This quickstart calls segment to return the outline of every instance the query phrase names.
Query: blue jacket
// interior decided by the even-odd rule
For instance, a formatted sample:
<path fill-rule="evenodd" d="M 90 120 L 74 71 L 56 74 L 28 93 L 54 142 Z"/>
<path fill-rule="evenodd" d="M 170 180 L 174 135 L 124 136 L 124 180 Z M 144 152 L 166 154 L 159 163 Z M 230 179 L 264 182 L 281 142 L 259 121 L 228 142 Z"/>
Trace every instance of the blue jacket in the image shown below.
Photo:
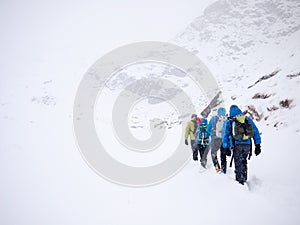
<path fill-rule="evenodd" d="M 218 116 L 214 116 L 211 118 L 207 127 L 207 131 L 211 137 L 212 139 L 219 138 L 214 135 L 213 134 L 213 130 L 217 122 L 219 117 L 221 116 L 225 116 L 226 115 L 226 111 L 225 108 L 221 107 L 217 110 Z M 222 129 L 222 135 L 224 131 L 224 125 Z"/>
<path fill-rule="evenodd" d="M 209 133 L 207 131 L 207 119 L 203 118 L 201 123 L 198 127 L 196 133 L 196 142 L 198 145 L 201 144 L 206 146 L 209 145 Z"/>
<path fill-rule="evenodd" d="M 231 121 L 227 119 L 224 125 L 223 132 L 222 144 L 223 148 L 230 148 L 232 147 L 230 141 L 231 143 L 230 139 L 232 139 L 232 128 Z M 252 124 L 254 130 L 254 134 L 253 141 L 254 139 L 254 144 L 261 144 L 261 139 L 258 128 L 256 126 L 252 119 L 250 117 L 246 117 L 248 121 Z M 241 115 L 242 113 L 242 112 L 237 106 L 233 105 L 230 109 L 230 117 L 233 117 L 237 115 Z M 244 141 L 235 141 L 235 144 L 242 144 L 251 145 L 251 140 L 248 140 Z"/>

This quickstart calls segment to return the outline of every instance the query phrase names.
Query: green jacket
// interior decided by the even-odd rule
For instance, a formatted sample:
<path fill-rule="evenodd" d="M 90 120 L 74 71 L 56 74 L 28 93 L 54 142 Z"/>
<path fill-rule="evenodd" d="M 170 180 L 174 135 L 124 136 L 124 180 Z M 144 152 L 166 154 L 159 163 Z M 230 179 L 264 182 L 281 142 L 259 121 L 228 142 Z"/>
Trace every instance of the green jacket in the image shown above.
<path fill-rule="evenodd" d="M 197 127 L 197 125 L 195 121 L 191 120 L 192 121 L 189 121 L 186 127 L 185 134 L 185 140 L 188 140 L 189 135 L 190 136 L 190 140 L 195 140 L 195 134 Z"/>

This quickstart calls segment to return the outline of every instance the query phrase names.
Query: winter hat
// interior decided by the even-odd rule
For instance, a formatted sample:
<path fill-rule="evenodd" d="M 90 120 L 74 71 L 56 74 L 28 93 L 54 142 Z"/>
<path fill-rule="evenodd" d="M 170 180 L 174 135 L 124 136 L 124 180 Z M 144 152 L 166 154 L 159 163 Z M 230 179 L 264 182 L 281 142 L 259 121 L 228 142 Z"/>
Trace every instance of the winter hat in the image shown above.
<path fill-rule="evenodd" d="M 222 107 L 220 107 L 217 111 L 218 116 L 225 116 L 226 114 L 226 109 Z"/>
<path fill-rule="evenodd" d="M 192 114 L 191 117 L 191 119 L 196 118 L 197 118 L 197 115 L 196 114 Z"/>
<path fill-rule="evenodd" d="M 242 112 L 239 108 L 239 107 L 235 105 L 231 105 L 229 115 L 231 117 L 233 117 L 237 115 L 241 115 L 242 113 Z"/>

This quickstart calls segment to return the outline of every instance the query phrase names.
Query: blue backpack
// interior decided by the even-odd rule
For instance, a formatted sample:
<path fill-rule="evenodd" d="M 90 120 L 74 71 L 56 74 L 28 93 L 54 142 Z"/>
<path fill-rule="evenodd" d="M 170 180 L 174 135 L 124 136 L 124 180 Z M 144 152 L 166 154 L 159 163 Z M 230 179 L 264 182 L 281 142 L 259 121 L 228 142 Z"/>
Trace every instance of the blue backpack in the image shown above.
<path fill-rule="evenodd" d="M 197 133 L 196 131 L 197 144 L 208 146 L 209 144 L 209 136 L 207 130 L 207 119 L 202 119 L 202 123 L 198 126 Z"/>

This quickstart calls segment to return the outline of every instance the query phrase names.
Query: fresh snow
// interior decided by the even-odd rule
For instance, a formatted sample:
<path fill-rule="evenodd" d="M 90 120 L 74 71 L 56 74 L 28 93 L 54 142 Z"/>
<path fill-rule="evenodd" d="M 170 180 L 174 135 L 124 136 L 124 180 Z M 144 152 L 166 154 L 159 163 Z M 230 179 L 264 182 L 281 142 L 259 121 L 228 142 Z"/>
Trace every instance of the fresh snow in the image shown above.
<path fill-rule="evenodd" d="M 126 34 L 126 21 L 119 20 L 105 21 L 105 15 L 113 12 L 115 17 L 130 17 L 130 12 L 135 11 L 135 4 L 139 13 L 132 16 L 151 15 L 135 1 L 131 1 L 125 8 L 109 4 L 106 11 L 96 2 L 66 2 L 52 4 L 4 2 L 0 3 L 0 25 L 2 32 L 0 39 L 1 78 L 0 87 L 0 131 L 1 135 L 0 150 L 0 224 L 10 225 L 29 224 L 75 224 L 135 225 L 170 224 L 174 225 L 191 224 L 249 224 L 296 225 L 300 223 L 299 209 L 300 205 L 300 186 L 297 163 L 300 156 L 298 148 L 300 103 L 299 93 L 300 75 L 291 79 L 287 75 L 300 73 L 300 1 L 275 0 L 269 1 L 259 0 L 239 1 L 233 0 L 205 1 L 201 4 L 191 0 L 177 4 L 172 1 L 162 4 L 154 26 L 160 26 L 158 18 L 175 18 L 193 23 L 185 29 L 182 21 L 175 30 L 174 20 L 160 19 L 164 22 L 158 30 L 145 31 L 145 36 L 136 31 L 133 38 Z M 191 160 L 177 175 L 160 184 L 144 188 L 129 188 L 110 183 L 99 176 L 86 164 L 77 148 L 72 121 L 72 110 L 77 87 L 84 73 L 101 56 L 112 49 L 134 41 L 149 40 L 149 38 L 168 40 L 197 54 L 215 76 L 220 86 L 227 111 L 231 104 L 237 104 L 244 110 L 253 105 L 262 119 L 256 122 L 262 135 L 262 153 L 258 156 L 253 155 L 249 163 L 249 177 L 247 185 L 243 186 L 234 181 L 234 168 L 228 169 L 228 174 L 217 174 L 212 166 L 203 172 L 198 163 Z M 110 153 L 120 160 L 136 166 L 152 165 L 167 158 L 172 152 L 182 134 L 177 114 L 168 103 L 139 102 L 132 110 L 129 127 L 136 138 L 143 139 L 150 137 L 148 120 L 159 116 L 170 125 L 165 142 L 157 152 L 147 159 L 120 150 L 111 130 L 110 108 L 115 98 L 123 87 L 130 83 L 131 74 L 135 79 L 152 76 L 162 77 L 170 79 L 190 95 L 199 113 L 209 101 L 187 76 L 174 68 L 155 64 L 133 65 L 121 71 L 113 77 L 97 103 L 95 121 L 99 137 L 107 140 L 105 144 L 114 146 Z M 264 75 L 268 75 L 276 70 L 280 71 L 273 77 L 248 88 Z M 167 30 L 167 23 L 172 27 L 173 36 L 168 36 L 167 32 L 156 36 L 152 34 Z M 280 106 L 280 100 L 292 99 L 289 109 Z M 271 95 L 265 99 L 251 99 L 257 93 Z M 157 6 L 147 3 L 152 10 L 160 8 L 158 0 Z M 267 109 L 274 106 L 279 108 L 273 112 Z M 135 23 L 138 31 L 143 24 Z M 170 74 L 178 74 L 175 80 Z M 118 34 L 125 39 L 115 38 Z M 202 11 L 210 2 L 212 5 Z M 103 101 L 107 101 L 103 110 Z M 102 24 L 104 32 L 100 32 Z M 191 151 L 189 145 L 186 150 Z"/>

